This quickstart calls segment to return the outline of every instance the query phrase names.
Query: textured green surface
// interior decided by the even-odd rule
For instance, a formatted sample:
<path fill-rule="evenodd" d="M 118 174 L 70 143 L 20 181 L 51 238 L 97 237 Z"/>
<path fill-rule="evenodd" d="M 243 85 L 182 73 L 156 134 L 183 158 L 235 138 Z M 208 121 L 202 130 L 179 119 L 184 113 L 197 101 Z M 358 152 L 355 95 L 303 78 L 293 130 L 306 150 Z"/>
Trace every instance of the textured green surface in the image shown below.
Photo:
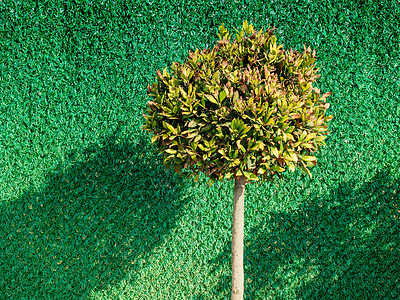
<path fill-rule="evenodd" d="M 298 50 L 305 44 L 316 50 L 321 74 L 318 85 L 322 92 L 332 92 L 328 113 L 334 115 L 327 144 L 317 155 L 319 165 L 312 170 L 312 180 L 297 171 L 280 183 L 247 186 L 245 198 L 245 298 L 251 299 L 400 299 L 400 162 L 398 158 L 400 134 L 400 5 L 398 1 L 266 1 L 72 1 L 2 1 L 0 6 L 0 298 L 9 299 L 228 299 L 230 292 L 230 234 L 233 192 L 233 182 L 216 183 L 210 188 L 204 184 L 208 178 L 201 177 L 198 183 L 180 181 L 176 175 L 164 169 L 159 157 L 153 154 L 149 136 L 140 129 L 145 108 L 147 83 L 154 81 L 156 69 L 161 69 L 175 61 L 183 62 L 189 49 L 212 47 L 217 39 L 218 26 L 223 22 L 228 29 L 239 27 L 246 18 L 258 28 L 275 26 L 278 42 Z"/>

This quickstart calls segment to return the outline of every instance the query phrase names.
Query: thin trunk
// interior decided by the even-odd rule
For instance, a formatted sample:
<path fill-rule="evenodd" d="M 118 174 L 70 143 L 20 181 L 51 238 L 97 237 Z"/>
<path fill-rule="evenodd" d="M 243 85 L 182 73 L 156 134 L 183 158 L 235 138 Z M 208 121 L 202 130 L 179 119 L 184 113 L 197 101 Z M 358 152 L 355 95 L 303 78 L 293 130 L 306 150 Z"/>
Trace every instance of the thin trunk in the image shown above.
<path fill-rule="evenodd" d="M 234 198 L 233 214 L 232 237 L 232 289 L 231 300 L 242 300 L 244 293 L 244 279 L 243 256 L 244 223 L 244 200 L 245 180 L 245 176 L 241 176 L 235 179 Z"/>

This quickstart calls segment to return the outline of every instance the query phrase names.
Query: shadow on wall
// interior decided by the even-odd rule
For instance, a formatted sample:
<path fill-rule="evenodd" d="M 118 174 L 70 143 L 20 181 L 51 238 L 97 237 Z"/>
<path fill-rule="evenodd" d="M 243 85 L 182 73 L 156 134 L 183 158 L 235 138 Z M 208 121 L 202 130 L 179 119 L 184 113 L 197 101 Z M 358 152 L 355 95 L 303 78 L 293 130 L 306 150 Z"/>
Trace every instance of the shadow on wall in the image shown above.
<path fill-rule="evenodd" d="M 140 270 L 140 262 L 150 250 L 159 245 L 174 226 L 184 204 L 181 196 L 184 188 L 177 175 L 165 170 L 160 157 L 152 154 L 149 144 L 143 138 L 135 145 L 128 141 L 118 142 L 114 139 L 105 139 L 105 146 L 88 148 L 84 154 L 84 160 L 48 176 L 48 183 L 40 192 L 33 195 L 28 191 L 16 201 L 0 207 L 1 218 L 0 223 L 0 259 L 0 289 L 1 295 L 9 299 L 85 299 L 91 291 L 98 291 L 114 285 L 125 278 L 128 273 L 133 274 Z"/>
<path fill-rule="evenodd" d="M 314 199 L 302 204 L 300 208 L 287 213 L 278 212 L 268 215 L 262 228 L 256 228 L 245 235 L 245 295 L 247 299 L 400 299 L 400 181 L 392 177 L 389 169 L 380 172 L 369 182 L 355 189 L 355 182 L 345 184 L 324 198 Z M 215 273 L 223 265 L 230 265 L 230 242 L 223 251 L 212 263 L 216 263 Z M 230 291 L 231 277 L 226 276 L 215 289 L 213 294 L 225 297 Z"/>

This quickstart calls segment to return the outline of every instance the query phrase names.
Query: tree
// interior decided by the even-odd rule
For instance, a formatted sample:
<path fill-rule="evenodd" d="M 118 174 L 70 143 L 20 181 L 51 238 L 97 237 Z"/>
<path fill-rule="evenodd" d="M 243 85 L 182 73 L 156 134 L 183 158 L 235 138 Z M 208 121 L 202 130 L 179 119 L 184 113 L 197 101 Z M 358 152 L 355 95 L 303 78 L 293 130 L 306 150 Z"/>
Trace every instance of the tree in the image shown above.
<path fill-rule="evenodd" d="M 235 180 L 232 237 L 232 299 L 242 299 L 244 291 L 243 250 L 244 206 L 244 196 L 245 184 L 257 181 L 270 181 L 288 169 L 294 173 L 296 165 L 311 177 L 309 169 L 317 164 L 314 154 L 324 143 L 327 133 L 327 123 L 333 116 L 324 116 L 329 104 L 324 101 L 331 93 L 320 95 L 320 90 L 313 88 L 312 84 L 319 76 L 315 67 L 315 51 L 305 47 L 303 53 L 291 50 L 286 52 L 281 45 L 277 45 L 273 32 L 275 28 L 257 31 L 245 21 L 241 30 L 237 30 L 236 38 L 231 43 L 231 35 L 223 23 L 219 28 L 217 45 L 212 49 L 189 51 L 189 55 L 185 63 L 173 62 L 169 70 L 157 71 L 156 82 L 148 86 L 148 94 L 152 99 L 148 104 L 148 115 L 144 115 L 146 122 L 143 128 L 152 132 L 151 140 L 164 156 L 164 163 L 168 168 L 172 167 L 186 178 L 193 176 L 196 183 L 201 172 L 208 176 L 210 185 L 217 180 Z"/>

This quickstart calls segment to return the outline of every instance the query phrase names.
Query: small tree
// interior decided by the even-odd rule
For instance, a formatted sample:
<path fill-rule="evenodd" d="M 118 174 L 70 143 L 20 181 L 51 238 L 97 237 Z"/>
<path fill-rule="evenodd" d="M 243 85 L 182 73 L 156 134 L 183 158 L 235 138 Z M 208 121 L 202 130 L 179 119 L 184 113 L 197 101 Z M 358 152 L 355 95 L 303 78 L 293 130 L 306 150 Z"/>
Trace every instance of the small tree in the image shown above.
<path fill-rule="evenodd" d="M 329 105 L 324 99 L 332 93 L 327 93 L 321 96 L 318 89 L 313 88 L 312 84 L 319 76 L 314 64 L 315 52 L 308 48 L 302 53 L 293 50 L 285 51 L 282 45 L 277 45 L 273 29 L 257 31 L 245 21 L 241 30 L 237 31 L 236 38 L 231 43 L 231 35 L 223 24 L 219 27 L 219 40 L 213 49 L 190 51 L 186 62 L 182 64 L 173 62 L 169 70 L 157 71 L 157 81 L 148 87 L 148 94 L 152 99 L 148 104 L 148 115 L 144 115 L 146 122 L 143 128 L 153 133 L 151 140 L 164 156 L 164 164 L 187 177 L 194 176 L 196 183 L 201 172 L 208 176 L 210 185 L 217 180 L 235 179 L 232 237 L 232 299 L 242 299 L 244 292 L 243 252 L 244 220 L 244 192 L 246 183 L 257 181 L 269 181 L 286 170 L 294 172 L 296 166 L 311 176 L 309 169 L 317 164 L 314 154 L 324 142 L 327 132 L 327 122 L 333 117 L 324 115 Z"/>

